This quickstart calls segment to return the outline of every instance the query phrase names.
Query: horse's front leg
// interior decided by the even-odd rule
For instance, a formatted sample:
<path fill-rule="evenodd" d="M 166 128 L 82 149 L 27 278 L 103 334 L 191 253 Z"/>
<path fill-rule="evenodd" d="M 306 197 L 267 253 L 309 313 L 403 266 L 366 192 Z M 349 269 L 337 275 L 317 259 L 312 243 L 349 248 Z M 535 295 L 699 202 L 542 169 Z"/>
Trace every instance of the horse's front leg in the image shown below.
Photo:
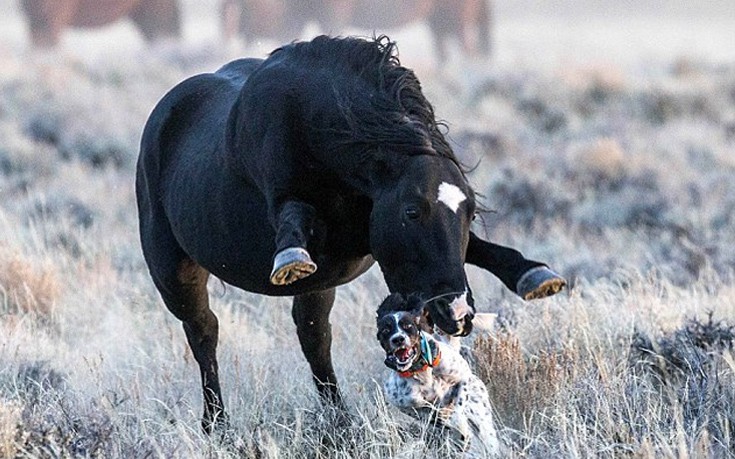
<path fill-rule="evenodd" d="M 329 317 L 335 298 L 335 288 L 327 290 L 294 296 L 292 316 L 297 328 L 297 333 L 302 350 L 311 368 L 314 382 L 322 399 L 342 408 L 343 402 L 337 383 L 337 379 L 333 368 L 331 356 L 331 346 L 332 338 Z"/>
<path fill-rule="evenodd" d="M 310 205 L 304 202 L 295 200 L 288 200 L 277 209 L 274 216 L 276 233 L 276 248 L 270 280 L 273 285 L 287 285 L 310 275 L 316 271 L 317 267 L 307 250 L 307 244 L 314 231 L 316 210 Z"/>
<path fill-rule="evenodd" d="M 465 262 L 472 264 L 489 271 L 505 284 L 507 288 L 526 300 L 541 298 L 553 295 L 561 291 L 566 284 L 566 280 L 543 263 L 526 259 L 519 251 L 482 240 L 471 231 Z"/>

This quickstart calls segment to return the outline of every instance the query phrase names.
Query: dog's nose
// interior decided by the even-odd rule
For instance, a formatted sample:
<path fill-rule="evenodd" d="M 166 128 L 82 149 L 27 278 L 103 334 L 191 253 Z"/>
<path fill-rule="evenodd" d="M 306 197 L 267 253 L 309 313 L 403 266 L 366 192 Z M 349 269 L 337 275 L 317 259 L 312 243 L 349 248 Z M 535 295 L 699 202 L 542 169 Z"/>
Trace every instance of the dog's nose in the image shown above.
<path fill-rule="evenodd" d="M 399 346 L 405 343 L 405 337 L 402 335 L 394 335 L 391 339 L 391 344 L 395 346 Z"/>

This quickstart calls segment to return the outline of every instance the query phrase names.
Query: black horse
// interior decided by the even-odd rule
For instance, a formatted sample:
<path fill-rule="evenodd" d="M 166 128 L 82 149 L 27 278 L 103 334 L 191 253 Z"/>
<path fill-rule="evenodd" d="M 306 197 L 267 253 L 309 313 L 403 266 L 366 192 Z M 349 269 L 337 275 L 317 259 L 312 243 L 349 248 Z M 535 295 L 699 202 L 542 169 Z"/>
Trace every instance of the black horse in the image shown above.
<path fill-rule="evenodd" d="M 319 37 L 310 42 L 296 43 L 277 49 L 266 59 L 242 59 L 231 62 L 214 73 L 195 76 L 179 84 L 162 99 L 152 113 L 143 134 L 136 181 L 142 245 L 151 276 L 168 309 L 182 322 L 188 341 L 200 368 L 204 395 L 204 428 L 209 432 L 224 416 L 216 358 L 218 323 L 208 304 L 207 281 L 210 274 L 244 290 L 274 296 L 294 296 L 292 313 L 301 345 L 322 398 L 342 403 L 330 356 L 331 338 L 329 316 L 335 297 L 335 287 L 357 278 L 377 260 L 390 292 L 424 294 L 434 323 L 450 334 L 469 334 L 474 308 L 463 265 L 467 262 L 489 270 L 514 291 L 528 299 L 557 293 L 565 281 L 540 262 L 525 259 L 519 252 L 484 241 L 469 231 L 475 208 L 475 196 L 457 159 L 443 136 L 414 73 L 398 64 L 394 43 L 383 37 L 373 40 Z"/>

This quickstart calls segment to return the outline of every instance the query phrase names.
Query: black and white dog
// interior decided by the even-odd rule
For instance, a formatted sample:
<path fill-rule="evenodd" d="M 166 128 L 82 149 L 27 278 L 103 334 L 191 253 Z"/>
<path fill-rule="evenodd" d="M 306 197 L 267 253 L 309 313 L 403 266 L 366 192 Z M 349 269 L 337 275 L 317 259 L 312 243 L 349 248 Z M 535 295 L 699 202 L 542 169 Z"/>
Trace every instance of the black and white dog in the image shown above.
<path fill-rule="evenodd" d="M 385 363 L 392 371 L 384 385 L 386 399 L 404 412 L 421 419 L 429 419 L 460 434 L 462 448 L 468 457 L 492 457 L 498 455 L 500 447 L 494 423 L 488 393 L 484 384 L 472 371 L 468 363 L 461 355 L 458 349 L 458 342 L 451 343 L 452 338 L 433 332 L 433 325 L 424 309 L 425 304 L 418 295 L 405 297 L 399 294 L 392 294 L 382 302 L 378 310 L 377 322 L 378 332 L 377 337 L 386 353 Z"/>

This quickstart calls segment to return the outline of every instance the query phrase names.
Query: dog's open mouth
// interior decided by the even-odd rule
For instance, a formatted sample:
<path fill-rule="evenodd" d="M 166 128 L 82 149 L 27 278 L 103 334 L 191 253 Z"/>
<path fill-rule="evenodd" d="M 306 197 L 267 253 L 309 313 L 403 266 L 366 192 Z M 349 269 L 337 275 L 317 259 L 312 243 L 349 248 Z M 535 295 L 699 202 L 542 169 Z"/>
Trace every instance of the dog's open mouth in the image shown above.
<path fill-rule="evenodd" d="M 412 363 L 416 352 L 412 347 L 404 346 L 398 348 L 393 351 L 393 355 L 398 366 L 404 366 Z"/>

